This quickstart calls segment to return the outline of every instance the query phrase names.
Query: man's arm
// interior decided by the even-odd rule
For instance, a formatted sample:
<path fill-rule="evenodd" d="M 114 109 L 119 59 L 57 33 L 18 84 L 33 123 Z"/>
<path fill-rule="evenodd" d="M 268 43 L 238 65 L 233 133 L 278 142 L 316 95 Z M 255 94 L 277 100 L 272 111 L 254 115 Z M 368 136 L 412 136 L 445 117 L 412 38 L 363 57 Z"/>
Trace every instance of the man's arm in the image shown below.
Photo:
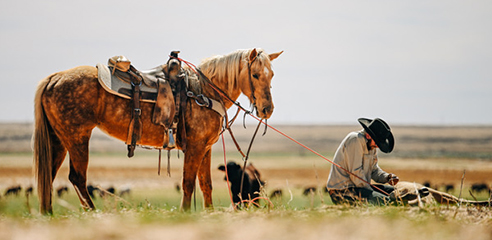
<path fill-rule="evenodd" d="M 392 173 L 388 173 L 381 169 L 378 164 L 377 157 L 375 157 L 375 159 L 373 167 L 373 171 L 371 175 L 372 179 L 377 182 L 380 183 L 388 183 L 391 185 L 395 185 L 398 183 L 399 179 L 396 175 Z"/>

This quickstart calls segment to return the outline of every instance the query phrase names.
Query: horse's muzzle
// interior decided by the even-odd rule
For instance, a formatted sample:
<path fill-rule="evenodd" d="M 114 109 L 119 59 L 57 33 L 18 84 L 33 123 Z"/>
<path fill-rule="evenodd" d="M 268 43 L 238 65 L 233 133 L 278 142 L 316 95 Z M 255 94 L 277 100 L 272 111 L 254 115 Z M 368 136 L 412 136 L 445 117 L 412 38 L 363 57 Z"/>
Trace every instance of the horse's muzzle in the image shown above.
<path fill-rule="evenodd" d="M 257 106 L 256 111 L 256 115 L 261 118 L 264 119 L 269 119 L 271 116 L 273 112 L 274 108 L 273 104 L 267 104 L 269 105 L 261 106 Z"/>

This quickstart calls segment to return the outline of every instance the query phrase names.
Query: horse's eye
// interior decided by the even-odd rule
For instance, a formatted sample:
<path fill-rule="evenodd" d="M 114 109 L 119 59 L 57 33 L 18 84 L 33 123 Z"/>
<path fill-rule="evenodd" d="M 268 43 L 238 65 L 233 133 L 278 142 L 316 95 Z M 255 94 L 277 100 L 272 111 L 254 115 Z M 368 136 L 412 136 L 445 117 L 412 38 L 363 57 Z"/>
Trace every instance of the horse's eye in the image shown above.
<path fill-rule="evenodd" d="M 254 74 L 252 75 L 255 79 L 259 79 L 259 75 L 258 74 Z"/>

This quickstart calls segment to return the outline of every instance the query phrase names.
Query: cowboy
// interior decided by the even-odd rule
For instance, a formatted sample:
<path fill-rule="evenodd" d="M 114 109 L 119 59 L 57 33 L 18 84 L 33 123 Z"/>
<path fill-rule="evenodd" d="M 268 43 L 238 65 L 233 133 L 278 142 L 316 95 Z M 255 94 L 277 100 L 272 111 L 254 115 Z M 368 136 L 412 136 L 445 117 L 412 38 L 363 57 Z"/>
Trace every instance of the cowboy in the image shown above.
<path fill-rule="evenodd" d="M 352 204 L 362 202 L 366 202 L 376 205 L 383 205 L 387 203 L 395 201 L 395 197 L 391 194 L 394 190 L 394 185 L 398 183 L 399 179 L 395 174 L 384 172 L 378 165 L 377 148 L 386 153 L 390 153 L 394 147 L 394 137 L 388 124 L 380 118 L 373 119 L 359 118 L 358 121 L 364 129 L 357 132 L 351 132 L 343 139 L 334 156 L 333 162 L 340 166 L 332 165 L 327 185 L 333 203 L 338 204 L 346 202 Z M 377 187 L 370 184 L 371 179 L 378 183 Z M 391 185 L 382 185 L 387 182 Z"/>

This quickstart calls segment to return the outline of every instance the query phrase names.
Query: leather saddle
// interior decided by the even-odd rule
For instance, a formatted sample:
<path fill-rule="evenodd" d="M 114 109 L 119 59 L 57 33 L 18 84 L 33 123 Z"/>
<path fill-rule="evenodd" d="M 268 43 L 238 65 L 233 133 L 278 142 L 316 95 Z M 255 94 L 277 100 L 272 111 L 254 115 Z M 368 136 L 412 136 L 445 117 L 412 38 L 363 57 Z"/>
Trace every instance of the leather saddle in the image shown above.
<path fill-rule="evenodd" d="M 222 117 L 226 115 L 226 110 L 223 104 L 216 100 L 207 97 L 202 94 L 202 84 L 198 76 L 182 68 L 181 67 L 181 61 L 178 57 L 179 51 L 173 51 L 167 63 L 149 70 L 141 71 L 135 69 L 127 58 L 123 56 L 117 56 L 113 57 L 108 60 L 108 65 L 98 63 L 96 66 L 98 70 L 98 81 L 103 88 L 110 93 L 126 99 L 130 99 L 133 103 L 133 117 L 129 127 L 129 132 L 127 141 L 129 157 L 133 156 L 133 151 L 141 136 L 141 126 L 139 103 L 141 101 L 155 104 L 154 110 L 152 116 L 152 123 L 164 126 L 168 131 L 164 138 L 165 139 L 163 148 L 168 150 L 176 147 L 175 138 L 181 143 L 181 150 L 186 151 L 186 131 L 183 129 L 177 131 L 178 122 L 184 122 L 184 112 L 187 100 L 189 98 L 194 99 L 198 105 L 213 110 Z M 174 98 L 175 112 L 174 118 L 170 119 L 165 110 L 169 103 L 167 98 L 168 94 L 172 94 Z"/>
<path fill-rule="evenodd" d="M 98 78 L 99 82 L 104 89 L 109 92 L 113 94 L 124 98 L 131 99 L 132 97 L 132 91 L 131 74 L 127 72 L 115 71 L 113 75 L 112 68 L 100 63 L 99 62 L 96 66 L 98 70 Z M 159 79 L 167 79 L 164 73 L 166 65 L 161 65 L 156 67 L 149 70 L 142 70 L 138 71 L 142 79 L 142 84 L 140 85 L 141 95 L 141 101 L 155 103 L 157 99 L 158 87 L 158 83 Z M 187 74 L 183 76 L 187 79 Z"/>
<path fill-rule="evenodd" d="M 128 137 L 126 142 L 128 146 L 128 156 L 132 158 L 136 143 L 140 141 L 142 129 L 141 118 L 140 101 L 154 103 L 154 108 L 152 116 L 152 121 L 154 124 L 161 125 L 166 129 L 170 129 L 175 121 L 176 116 L 169 116 L 169 100 L 168 95 L 174 96 L 176 102 L 176 94 L 180 95 L 175 90 L 175 84 L 183 85 L 182 81 L 187 75 L 182 71 L 180 62 L 175 58 L 171 58 L 165 65 L 161 65 L 149 70 L 144 71 L 140 71 L 134 68 L 126 57 L 122 56 L 116 56 L 109 59 L 107 66 L 99 63 L 96 66 L 98 70 L 98 79 L 101 85 L 106 91 L 123 98 L 130 99 L 133 103 L 133 108 L 132 119 L 130 123 Z M 165 141 L 164 146 L 175 146 L 173 132 L 168 132 L 169 136 L 164 136 Z M 183 87 L 180 91 L 187 91 Z M 177 52 L 173 52 L 177 58 Z"/>

